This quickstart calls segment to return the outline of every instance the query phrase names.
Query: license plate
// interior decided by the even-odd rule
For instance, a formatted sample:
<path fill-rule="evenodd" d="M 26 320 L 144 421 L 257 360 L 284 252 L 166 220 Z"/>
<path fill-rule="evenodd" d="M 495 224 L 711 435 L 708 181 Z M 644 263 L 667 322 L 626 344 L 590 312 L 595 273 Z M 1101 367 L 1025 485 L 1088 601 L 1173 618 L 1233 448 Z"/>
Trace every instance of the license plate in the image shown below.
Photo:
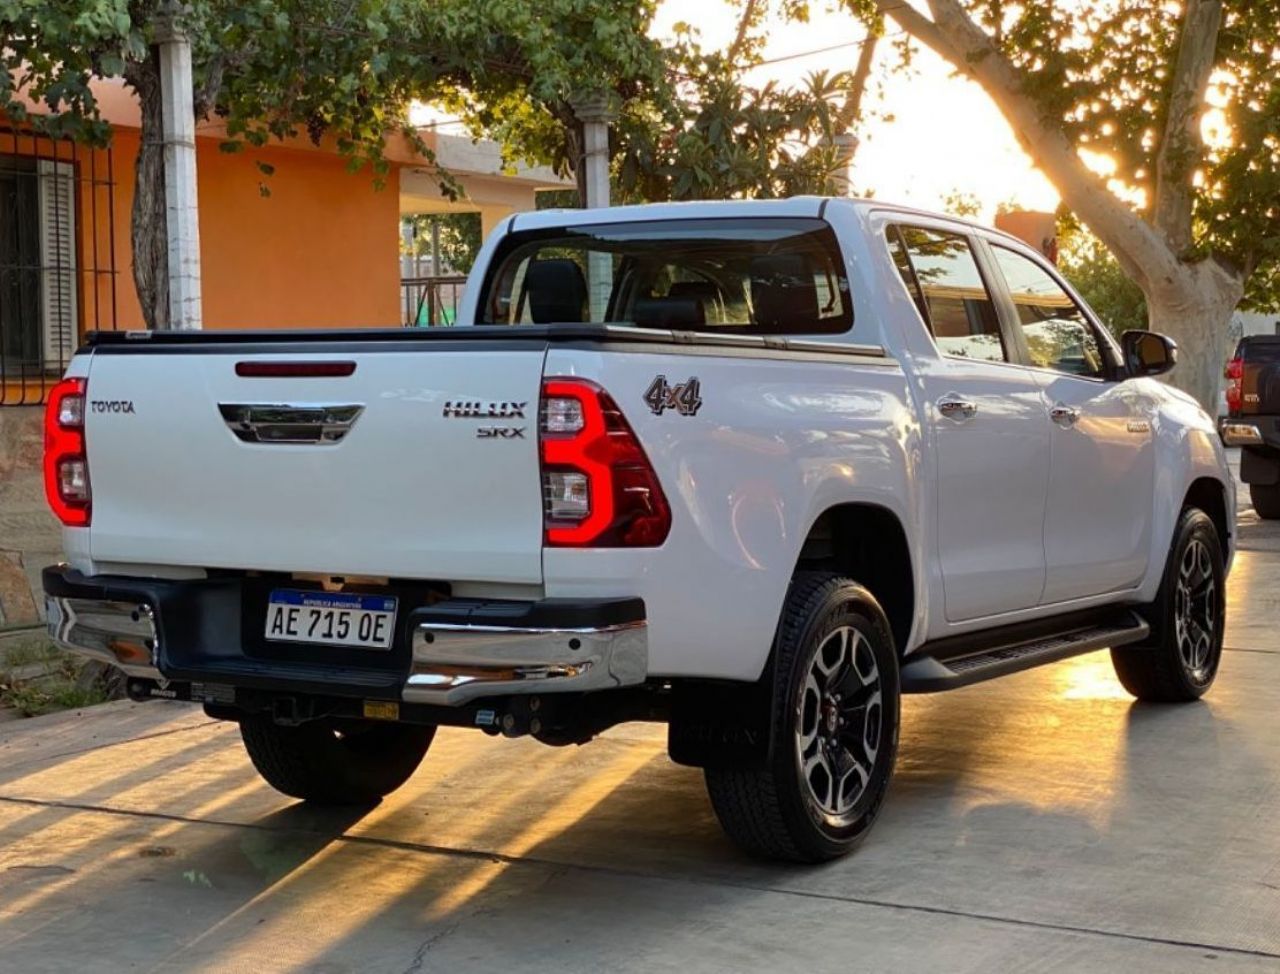
<path fill-rule="evenodd" d="M 391 648 L 398 599 L 386 596 L 289 590 L 275 590 L 269 595 L 265 634 L 267 640 L 350 646 L 378 649 Z"/>

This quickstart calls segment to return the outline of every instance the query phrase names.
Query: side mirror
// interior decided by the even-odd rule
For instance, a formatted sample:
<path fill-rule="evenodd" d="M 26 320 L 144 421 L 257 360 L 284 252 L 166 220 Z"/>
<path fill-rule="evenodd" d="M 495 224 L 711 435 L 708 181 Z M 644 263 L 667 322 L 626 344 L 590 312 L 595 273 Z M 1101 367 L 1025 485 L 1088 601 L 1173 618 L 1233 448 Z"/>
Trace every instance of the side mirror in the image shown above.
<path fill-rule="evenodd" d="M 1155 376 L 1169 372 L 1177 364 L 1177 344 L 1171 338 L 1155 332 L 1138 330 L 1125 331 L 1121 338 L 1121 343 L 1125 372 L 1128 377 Z"/>

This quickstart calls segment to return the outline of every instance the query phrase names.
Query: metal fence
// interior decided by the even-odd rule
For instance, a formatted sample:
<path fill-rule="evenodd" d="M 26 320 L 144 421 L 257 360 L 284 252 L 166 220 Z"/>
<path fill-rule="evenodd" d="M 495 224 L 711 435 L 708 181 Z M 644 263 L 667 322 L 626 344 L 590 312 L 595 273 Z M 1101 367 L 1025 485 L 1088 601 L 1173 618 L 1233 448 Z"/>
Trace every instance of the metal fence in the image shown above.
<path fill-rule="evenodd" d="M 85 329 L 113 330 L 117 327 L 116 223 L 113 151 L 86 147 L 69 140 L 54 139 L 12 127 L 0 127 L 0 406 L 38 405 L 65 369 Z"/>
<path fill-rule="evenodd" d="M 438 275 L 401 279 L 402 323 L 407 327 L 428 327 L 451 326 L 456 322 L 458 310 L 467 278 L 462 275 Z"/>

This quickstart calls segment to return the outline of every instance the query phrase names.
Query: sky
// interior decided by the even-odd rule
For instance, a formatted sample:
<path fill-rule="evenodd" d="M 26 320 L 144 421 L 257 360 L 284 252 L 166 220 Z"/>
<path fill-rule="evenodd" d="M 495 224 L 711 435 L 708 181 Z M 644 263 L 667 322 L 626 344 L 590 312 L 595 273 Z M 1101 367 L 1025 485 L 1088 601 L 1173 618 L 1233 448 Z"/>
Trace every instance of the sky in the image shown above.
<path fill-rule="evenodd" d="M 913 77 L 888 72 L 896 55 L 890 43 L 881 43 L 865 109 L 893 115 L 892 121 L 874 120 L 865 125 L 851 177 L 855 191 L 873 190 L 878 198 L 937 210 L 948 193 L 959 192 L 976 196 L 986 220 L 992 217 L 999 203 L 1012 202 L 1025 209 L 1053 210 L 1059 196 L 1020 149 L 1007 123 L 977 84 L 955 76 L 950 66 L 927 49 L 921 49 L 913 64 Z M 849 13 L 826 13 L 817 1 L 807 24 L 776 21 L 767 25 L 764 59 L 774 59 L 850 42 L 850 46 L 762 66 L 744 74 L 746 82 L 759 85 L 773 78 L 783 84 L 799 83 L 811 70 L 853 70 L 864 29 Z M 654 24 L 654 37 L 671 37 L 673 23 L 683 20 L 697 24 L 705 48 L 728 46 L 735 32 L 737 3 L 724 0 L 664 0 Z M 890 21 L 887 29 L 891 34 L 899 29 Z"/>

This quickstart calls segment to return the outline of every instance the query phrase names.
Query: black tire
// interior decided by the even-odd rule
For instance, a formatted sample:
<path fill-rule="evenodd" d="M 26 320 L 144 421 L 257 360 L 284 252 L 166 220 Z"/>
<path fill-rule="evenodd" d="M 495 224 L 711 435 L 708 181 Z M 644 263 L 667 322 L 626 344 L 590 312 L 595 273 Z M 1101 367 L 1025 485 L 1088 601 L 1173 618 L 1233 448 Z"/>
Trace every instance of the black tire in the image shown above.
<path fill-rule="evenodd" d="M 1251 484 L 1249 486 L 1251 503 L 1258 516 L 1263 519 L 1280 519 L 1280 484 L 1271 485 Z"/>
<path fill-rule="evenodd" d="M 1145 642 L 1111 650 L 1116 675 L 1126 690 L 1139 700 L 1155 702 L 1189 702 L 1200 698 L 1213 684 L 1221 659 L 1225 617 L 1225 571 L 1223 549 L 1213 519 L 1198 509 L 1186 508 L 1179 519 L 1157 599 L 1146 612 L 1153 633 Z"/>
<path fill-rule="evenodd" d="M 294 727 L 275 724 L 269 715 L 253 715 L 240 720 L 241 738 L 257 771 L 275 789 L 289 796 L 324 805 L 372 804 L 402 785 L 419 766 L 434 736 L 435 727 L 363 720 L 337 721 L 311 721 Z"/>
<path fill-rule="evenodd" d="M 761 769 L 707 769 L 706 781 L 713 808 L 728 837 L 749 853 L 767 858 L 806 862 L 826 861 L 848 853 L 868 834 L 884 801 L 896 758 L 900 711 L 898 661 L 891 630 L 873 594 L 851 580 L 827 573 L 798 573 L 791 584 L 776 637 L 773 706 L 774 748 L 769 764 Z M 824 686 L 816 678 L 825 665 L 829 670 Z M 845 631 L 862 637 L 840 641 Z"/>

